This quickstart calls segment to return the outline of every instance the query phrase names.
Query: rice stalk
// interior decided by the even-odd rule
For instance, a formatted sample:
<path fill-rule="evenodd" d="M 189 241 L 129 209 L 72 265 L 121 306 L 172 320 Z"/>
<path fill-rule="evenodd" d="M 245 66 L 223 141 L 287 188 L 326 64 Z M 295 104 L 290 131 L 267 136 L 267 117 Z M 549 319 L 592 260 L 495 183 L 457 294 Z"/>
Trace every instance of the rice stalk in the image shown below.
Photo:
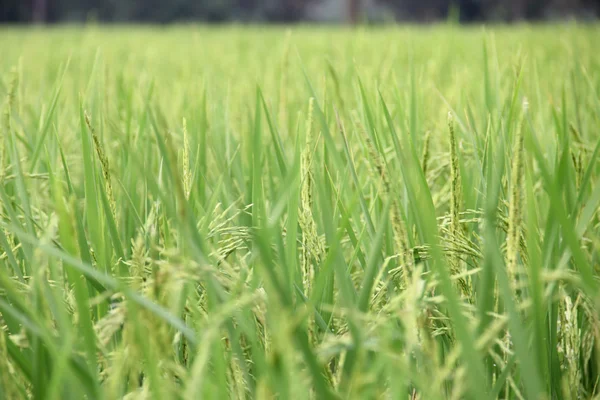
<path fill-rule="evenodd" d="M 365 138 L 366 145 L 373 167 L 377 179 L 382 183 L 384 194 L 387 198 L 392 197 L 392 229 L 394 233 L 394 240 L 400 266 L 396 271 L 402 272 L 400 282 L 396 282 L 397 288 L 404 288 L 408 287 L 413 268 L 413 257 L 409 250 L 408 235 L 403 220 L 398 196 L 394 193 L 382 157 L 376 149 L 371 140 L 368 136 L 364 127 L 358 118 L 355 118 L 356 123 Z"/>
<path fill-rule="evenodd" d="M 192 173 L 190 168 L 189 153 L 189 143 L 187 127 L 187 123 L 185 118 L 183 118 L 183 148 L 182 152 L 183 188 L 186 199 L 189 198 L 192 183 Z"/>
<path fill-rule="evenodd" d="M 563 297 L 559 309 L 559 323 L 557 330 L 560 338 L 559 353 L 563 356 L 562 368 L 565 374 L 565 379 L 563 387 L 565 398 L 581 398 L 580 387 L 581 377 L 580 358 L 582 333 L 579 326 L 580 319 L 578 313 L 580 296 L 574 302 L 569 294 L 563 293 Z"/>
<path fill-rule="evenodd" d="M 18 74 L 16 68 L 13 67 L 11 71 L 11 78 L 8 89 L 6 107 L 4 111 L 3 132 L 0 136 L 0 182 L 3 182 L 5 178 L 5 171 L 6 155 L 5 138 L 9 136 L 11 131 L 11 116 L 13 105 L 15 101 L 15 94 L 18 89 Z"/>
<path fill-rule="evenodd" d="M 459 161 L 457 151 L 457 144 L 453 117 L 451 111 L 448 114 L 448 125 L 450 137 L 450 163 L 451 171 L 450 184 L 451 188 L 450 209 L 450 240 L 459 241 L 462 234 L 460 220 L 460 211 L 462 200 L 462 193 Z M 459 288 L 462 294 L 467 300 L 472 301 L 472 290 L 470 280 L 460 277 L 458 281 Z M 460 275 L 462 272 L 461 261 L 457 254 L 451 254 L 449 260 L 452 275 Z"/>
<path fill-rule="evenodd" d="M 523 113 L 521 121 L 516 131 L 515 142 L 513 152 L 513 159 L 511 167 L 511 187 L 508 216 L 508 223 L 506 245 L 506 263 L 509 280 L 513 286 L 513 289 L 517 287 L 519 276 L 517 269 L 520 239 L 521 237 L 521 226 L 522 179 L 523 171 L 524 133 L 523 133 L 528 105 L 526 99 L 523 104 Z"/>
<path fill-rule="evenodd" d="M 425 177 L 427 176 L 429 159 L 430 157 L 430 147 L 429 149 L 430 143 L 430 131 L 426 131 L 424 142 L 422 156 L 421 158 L 422 160 L 421 168 L 422 167 L 423 174 Z"/>
<path fill-rule="evenodd" d="M 104 180 L 105 184 L 105 188 L 109 203 L 111 212 L 116 225 L 118 223 L 117 216 L 116 206 L 116 202 L 114 197 L 111 179 L 109 161 L 105 153 L 102 145 L 99 138 L 96 133 L 91 123 L 89 116 L 86 111 L 84 114 L 85 120 L 91 135 L 92 135 L 94 146 L 100 162 Z"/>
<path fill-rule="evenodd" d="M 309 103 L 306 132 L 305 145 L 302 152 L 301 169 L 302 183 L 300 208 L 298 218 L 302 231 L 301 266 L 302 278 L 305 294 L 308 298 L 310 295 L 313 281 L 315 276 L 314 263 L 318 265 L 324 253 L 324 248 L 317 232 L 316 226 L 312 212 L 313 202 L 313 180 L 312 171 L 313 153 L 315 146 L 312 129 L 314 105 L 314 98 L 310 98 Z"/>
<path fill-rule="evenodd" d="M 515 140 L 512 155 L 513 159 L 511 165 L 510 190 L 506 245 L 506 267 L 510 285 L 517 300 L 520 298 L 518 262 L 519 247 L 521 236 L 521 215 L 522 179 L 524 143 L 524 130 L 528 105 L 527 100 L 523 101 L 523 109 L 520 122 L 517 126 Z M 510 332 L 507 331 L 505 337 L 505 344 L 508 348 L 511 344 Z M 510 387 L 506 386 L 506 395 L 508 396 L 510 392 Z M 509 355 L 505 355 L 506 360 Z"/>
<path fill-rule="evenodd" d="M 576 156 L 573 150 L 571 150 L 570 155 L 571 153 L 571 158 L 575 172 L 575 186 L 579 191 L 584 172 L 583 163 L 583 152 L 580 150 Z"/>

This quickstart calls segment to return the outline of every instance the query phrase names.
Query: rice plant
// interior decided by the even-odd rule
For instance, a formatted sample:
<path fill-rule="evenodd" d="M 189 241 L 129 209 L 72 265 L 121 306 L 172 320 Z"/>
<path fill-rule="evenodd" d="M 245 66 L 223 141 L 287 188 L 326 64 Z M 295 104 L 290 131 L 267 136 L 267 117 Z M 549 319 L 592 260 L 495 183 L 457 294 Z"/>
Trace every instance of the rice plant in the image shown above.
<path fill-rule="evenodd" d="M 486 28 L 444 26 L 367 28 L 222 26 L 2 28 L 0 35 L 0 92 L 2 115 L 0 142 L 0 397 L 9 399 L 194 398 L 324 399 L 351 398 L 441 399 L 600 399 L 600 136 L 600 55 L 598 26 L 567 24 Z"/>

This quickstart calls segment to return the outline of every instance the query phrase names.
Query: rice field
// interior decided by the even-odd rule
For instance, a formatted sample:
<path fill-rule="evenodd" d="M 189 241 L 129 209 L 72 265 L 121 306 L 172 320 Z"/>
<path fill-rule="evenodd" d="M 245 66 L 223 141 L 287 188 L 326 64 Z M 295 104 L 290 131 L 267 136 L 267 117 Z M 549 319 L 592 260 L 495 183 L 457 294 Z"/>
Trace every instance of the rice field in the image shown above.
<path fill-rule="evenodd" d="M 7 399 L 467 399 L 600 399 L 600 26 L 565 24 L 467 27 L 445 25 L 384 27 L 246 26 L 59 26 L 48 28 L 0 28 L 0 398 Z"/>

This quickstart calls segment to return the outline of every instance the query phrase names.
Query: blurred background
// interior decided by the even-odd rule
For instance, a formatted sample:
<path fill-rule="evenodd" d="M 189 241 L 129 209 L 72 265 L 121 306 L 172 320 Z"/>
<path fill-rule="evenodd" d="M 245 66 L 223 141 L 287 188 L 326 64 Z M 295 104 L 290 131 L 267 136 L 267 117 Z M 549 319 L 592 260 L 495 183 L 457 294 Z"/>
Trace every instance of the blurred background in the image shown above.
<path fill-rule="evenodd" d="M 600 0 L 0 0 L 0 23 L 32 23 L 81 22 L 87 21 L 163 23 L 193 21 L 216 22 L 311 22 L 346 23 L 369 22 L 376 23 L 399 21 L 431 22 L 450 19 L 465 23 L 483 21 L 498 21 L 507 22 L 574 19 L 583 20 L 593 20 L 600 17 Z"/>

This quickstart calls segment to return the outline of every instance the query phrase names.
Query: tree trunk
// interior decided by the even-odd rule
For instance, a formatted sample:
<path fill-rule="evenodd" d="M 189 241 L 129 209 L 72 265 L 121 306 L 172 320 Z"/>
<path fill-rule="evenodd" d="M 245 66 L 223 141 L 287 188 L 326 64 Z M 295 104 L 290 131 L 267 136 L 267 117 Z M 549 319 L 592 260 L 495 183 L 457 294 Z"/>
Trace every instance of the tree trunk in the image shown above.
<path fill-rule="evenodd" d="M 357 23 L 359 18 L 359 14 L 361 10 L 361 0 L 347 0 L 347 14 L 348 22 L 353 25 Z"/>
<path fill-rule="evenodd" d="M 43 23 L 46 21 L 47 17 L 47 0 L 33 0 L 32 11 L 32 18 L 35 23 Z"/>

